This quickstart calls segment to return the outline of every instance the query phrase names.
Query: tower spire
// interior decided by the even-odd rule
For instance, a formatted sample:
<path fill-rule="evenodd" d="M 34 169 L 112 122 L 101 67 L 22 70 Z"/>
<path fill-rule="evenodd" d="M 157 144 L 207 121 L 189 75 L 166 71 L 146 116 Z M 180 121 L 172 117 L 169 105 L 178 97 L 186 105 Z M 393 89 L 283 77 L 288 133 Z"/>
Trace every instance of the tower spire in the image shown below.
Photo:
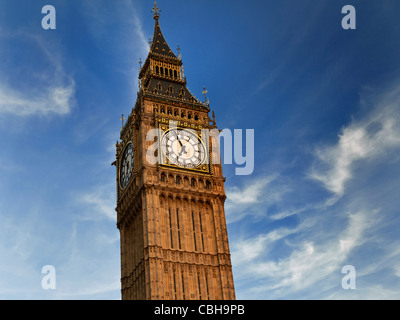
<path fill-rule="evenodd" d="M 139 59 L 139 85 L 136 103 L 129 116 L 121 115 L 120 142 L 116 144 L 116 223 L 120 233 L 121 299 L 160 300 L 178 299 L 215 300 L 235 299 L 235 295 L 224 205 L 226 196 L 221 161 L 215 157 L 219 145 L 203 130 L 212 129 L 217 130 L 214 112 L 211 121 L 206 88 L 202 88 L 206 104 L 196 99 L 186 86 L 180 48 L 176 56 L 169 47 L 161 31 L 159 23 L 159 9 L 154 2 L 154 34 L 147 57 L 142 66 Z M 148 130 L 157 131 L 159 148 L 155 151 L 148 142 Z M 186 204 L 184 199 L 191 199 Z"/>
<path fill-rule="evenodd" d="M 159 22 L 159 12 L 161 12 L 161 10 L 157 7 L 157 3 L 155 1 L 154 6 L 152 10 L 154 13 L 155 26 L 154 27 L 154 33 L 150 47 L 150 52 L 152 53 L 156 53 L 168 56 L 177 59 L 177 58 L 168 45 L 161 31 L 160 25 Z"/>
<path fill-rule="evenodd" d="M 155 1 L 152 11 L 154 14 L 154 32 L 153 36 L 149 42 L 150 46 L 148 56 L 139 71 L 139 78 L 141 81 L 138 87 L 139 92 L 141 92 L 145 95 L 157 95 L 157 100 L 161 97 L 168 99 L 178 100 L 187 104 L 201 108 L 209 109 L 208 103 L 203 103 L 197 100 L 189 90 L 187 89 L 182 60 L 181 49 L 179 45 L 177 48 L 177 57 L 167 43 L 162 33 L 159 21 L 159 16 L 160 10 Z"/>

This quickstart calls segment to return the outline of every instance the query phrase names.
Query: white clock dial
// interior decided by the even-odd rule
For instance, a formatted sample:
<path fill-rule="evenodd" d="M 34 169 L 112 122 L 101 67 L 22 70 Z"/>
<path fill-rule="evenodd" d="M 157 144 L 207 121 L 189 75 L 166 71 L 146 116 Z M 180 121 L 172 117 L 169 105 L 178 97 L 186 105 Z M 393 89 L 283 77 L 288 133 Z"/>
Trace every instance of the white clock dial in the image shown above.
<path fill-rule="evenodd" d="M 130 142 L 126 147 L 123 154 L 121 161 L 120 172 L 120 183 L 122 188 L 126 187 L 132 174 L 134 163 L 134 155 L 133 144 Z"/>
<path fill-rule="evenodd" d="M 164 134 L 161 142 L 163 151 L 170 163 L 184 168 L 195 168 L 199 166 L 204 162 L 206 155 L 205 148 L 201 140 L 194 131 L 186 130 L 171 130 Z"/>

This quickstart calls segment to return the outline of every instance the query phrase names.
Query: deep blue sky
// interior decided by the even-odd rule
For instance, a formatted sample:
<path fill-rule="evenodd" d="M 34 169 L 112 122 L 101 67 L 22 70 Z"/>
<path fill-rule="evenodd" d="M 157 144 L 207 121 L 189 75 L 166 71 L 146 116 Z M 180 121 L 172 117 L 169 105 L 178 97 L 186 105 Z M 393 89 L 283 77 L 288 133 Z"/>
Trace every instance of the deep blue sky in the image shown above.
<path fill-rule="evenodd" d="M 400 2 L 393 0 L 371 1 L 308 0 L 254 1 L 163 1 L 157 2 L 161 10 L 160 25 L 171 50 L 180 45 L 189 90 L 202 101 L 202 86 L 206 86 L 219 129 L 255 129 L 255 171 L 249 176 L 235 176 L 235 164 L 223 166 L 227 193 L 226 212 L 237 299 L 400 299 L 400 273 L 399 199 L 400 179 L 400 42 Z M 119 234 L 115 224 L 115 168 L 109 165 L 115 160 L 115 144 L 119 137 L 120 115 L 130 113 L 136 99 L 139 58 L 145 60 L 154 25 L 151 11 L 154 1 L 104 0 L 37 1 L 21 0 L 0 0 L 0 299 L 120 299 Z M 57 277 L 57 290 L 43 290 L 41 268 L 45 265 L 55 265 Z M 342 7 L 349 4 L 356 7 L 356 30 L 341 29 Z M 49 3 L 56 8 L 56 30 L 43 30 L 41 8 Z M 344 290 L 341 285 L 344 265 L 354 265 L 358 287 L 354 290 Z"/>

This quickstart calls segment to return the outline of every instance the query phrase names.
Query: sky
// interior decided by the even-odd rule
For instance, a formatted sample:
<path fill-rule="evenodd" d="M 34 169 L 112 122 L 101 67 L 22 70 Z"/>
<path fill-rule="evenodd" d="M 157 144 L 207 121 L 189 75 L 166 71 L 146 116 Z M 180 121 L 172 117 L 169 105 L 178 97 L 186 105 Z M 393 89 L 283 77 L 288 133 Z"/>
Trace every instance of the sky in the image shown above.
<path fill-rule="evenodd" d="M 400 59 L 400 3 L 395 0 L 350 0 L 210 1 L 159 0 L 160 25 L 167 42 L 174 52 L 179 44 L 189 89 L 201 101 L 204 85 L 219 129 L 254 129 L 254 171 L 247 175 L 236 175 L 237 163 L 223 165 L 227 197 L 225 207 L 236 295 L 237 299 L 271 300 L 280 299 L 400 299 Z M 143 0 L 49 0 L 0 0 L 0 299 L 120 299 L 120 269 L 119 232 L 116 226 L 116 189 L 114 161 L 122 114 L 128 115 L 136 101 L 139 58 L 145 61 L 154 27 L 152 12 L 153 1 Z M 56 29 L 42 29 L 42 7 L 51 4 L 56 10 Z M 342 24 L 344 5 L 353 5 L 356 11 L 356 29 L 344 30 Z M 52 265 L 56 272 L 56 288 L 47 290 L 42 287 L 42 267 Z M 354 267 L 355 289 L 344 289 L 342 268 L 349 265 Z"/>

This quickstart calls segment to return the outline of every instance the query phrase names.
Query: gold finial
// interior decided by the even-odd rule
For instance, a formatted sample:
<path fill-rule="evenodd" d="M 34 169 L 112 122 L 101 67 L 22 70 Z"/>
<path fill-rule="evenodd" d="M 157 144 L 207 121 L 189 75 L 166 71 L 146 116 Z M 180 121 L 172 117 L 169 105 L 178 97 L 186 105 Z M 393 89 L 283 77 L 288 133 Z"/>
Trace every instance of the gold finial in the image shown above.
<path fill-rule="evenodd" d="M 139 64 L 139 72 L 141 70 L 142 66 L 142 61 L 140 57 L 138 62 Z"/>
<path fill-rule="evenodd" d="M 124 125 L 124 121 L 125 119 L 124 114 L 121 114 L 121 118 L 120 119 L 122 122 L 121 131 Z"/>
<path fill-rule="evenodd" d="M 181 46 L 177 45 L 178 59 L 181 60 L 182 58 L 182 56 L 180 52 L 180 47 Z"/>
<path fill-rule="evenodd" d="M 207 99 L 206 95 L 208 91 L 207 91 L 205 87 L 203 87 L 203 92 L 202 92 L 205 98 L 205 101 L 207 101 Z"/>
<path fill-rule="evenodd" d="M 159 12 L 161 12 L 161 10 L 157 7 L 157 3 L 155 1 L 154 4 L 154 9 L 153 7 L 152 12 L 154 12 L 154 14 L 153 18 L 157 20 L 159 17 Z"/>
<path fill-rule="evenodd" d="M 209 105 L 209 100 L 208 100 L 206 95 L 208 91 L 207 91 L 205 87 L 203 87 L 203 92 L 202 92 L 205 98 L 205 104 Z"/>

